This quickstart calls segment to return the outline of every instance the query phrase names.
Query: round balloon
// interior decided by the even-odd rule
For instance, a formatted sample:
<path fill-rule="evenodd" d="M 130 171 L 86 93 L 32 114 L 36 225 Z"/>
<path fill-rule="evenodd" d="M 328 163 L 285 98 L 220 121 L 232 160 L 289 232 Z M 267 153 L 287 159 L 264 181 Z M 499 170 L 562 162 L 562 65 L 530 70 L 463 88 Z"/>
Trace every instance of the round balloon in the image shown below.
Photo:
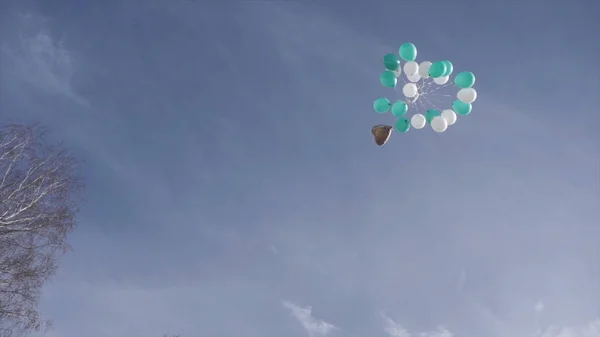
<path fill-rule="evenodd" d="M 455 100 L 453 103 L 453 110 L 458 114 L 463 115 L 469 115 L 472 109 L 472 105 L 469 103 L 465 103 L 459 100 Z"/>
<path fill-rule="evenodd" d="M 429 78 L 429 71 L 432 64 L 432 63 L 428 61 L 424 61 L 420 63 L 419 68 L 419 75 L 423 78 Z"/>
<path fill-rule="evenodd" d="M 442 85 L 447 83 L 449 79 L 449 77 L 447 76 L 444 76 L 440 77 L 434 78 L 434 82 L 439 85 Z"/>
<path fill-rule="evenodd" d="M 400 61 L 397 55 L 392 53 L 391 53 L 384 55 L 384 65 L 387 70 L 391 70 L 392 71 L 397 70 L 400 66 Z"/>
<path fill-rule="evenodd" d="M 398 67 L 398 69 L 392 71 L 396 77 L 400 77 L 402 73 L 402 67 Z"/>
<path fill-rule="evenodd" d="M 455 85 L 460 88 L 469 88 L 473 86 L 475 82 L 475 75 L 471 72 L 462 72 L 458 74 L 457 74 L 454 80 Z"/>
<path fill-rule="evenodd" d="M 381 75 L 380 79 L 381 83 L 383 86 L 392 88 L 396 86 L 397 82 L 397 80 L 396 75 L 392 72 L 388 70 L 385 70 Z"/>
<path fill-rule="evenodd" d="M 406 61 L 413 61 L 416 59 L 417 53 L 417 49 L 415 45 L 409 42 L 405 42 L 407 43 L 402 44 L 399 49 L 399 54 L 402 59 Z"/>
<path fill-rule="evenodd" d="M 429 71 L 429 75 L 434 78 L 441 77 L 446 71 L 446 65 L 442 62 L 437 61 L 431 64 Z"/>
<path fill-rule="evenodd" d="M 477 93 L 475 89 L 471 88 L 466 88 L 459 90 L 457 94 L 457 98 L 461 101 L 465 103 L 472 103 L 476 100 L 477 96 Z"/>
<path fill-rule="evenodd" d="M 411 117 L 411 123 L 412 127 L 416 129 L 420 129 L 424 128 L 427 122 L 425 116 L 421 114 L 416 114 Z"/>
<path fill-rule="evenodd" d="M 408 119 L 404 118 L 399 118 L 401 119 L 398 119 L 395 125 L 395 129 L 399 132 L 403 132 L 402 133 L 409 131 L 410 127 L 410 123 Z"/>
<path fill-rule="evenodd" d="M 409 61 L 404 64 L 403 69 L 407 77 L 413 76 L 416 74 L 418 74 L 419 67 L 418 63 L 417 63 L 413 61 Z"/>
<path fill-rule="evenodd" d="M 407 112 L 408 108 L 408 105 L 403 101 L 398 101 L 394 103 L 391 108 L 391 111 L 394 116 L 399 117 L 403 115 Z"/>
<path fill-rule="evenodd" d="M 403 92 L 404 96 L 409 97 L 407 98 L 412 98 L 418 95 L 418 88 L 416 84 L 412 83 L 406 83 L 403 88 Z"/>
<path fill-rule="evenodd" d="M 452 110 L 448 109 L 442 111 L 441 116 L 442 117 L 447 121 L 447 125 L 449 126 L 452 125 L 456 122 L 457 118 L 457 117 L 456 113 Z"/>
<path fill-rule="evenodd" d="M 407 79 L 411 82 L 415 83 L 419 81 L 420 79 L 421 81 L 421 77 L 419 73 L 417 73 L 411 76 L 407 76 Z"/>
<path fill-rule="evenodd" d="M 449 76 L 453 71 L 453 65 L 450 61 L 446 60 L 445 61 L 441 61 L 446 65 L 446 72 L 441 76 Z"/>
<path fill-rule="evenodd" d="M 388 111 L 390 109 L 391 103 L 387 98 L 382 97 L 377 99 L 373 102 L 373 107 L 376 112 L 380 113 L 384 113 Z"/>
<path fill-rule="evenodd" d="M 436 132 L 445 132 L 448 126 L 446 119 L 440 116 L 435 116 L 431 121 L 431 125 L 432 129 Z"/>
<path fill-rule="evenodd" d="M 431 123 L 432 119 L 437 116 L 440 116 L 440 114 L 437 110 L 433 109 L 428 109 L 425 116 L 428 123 Z"/>

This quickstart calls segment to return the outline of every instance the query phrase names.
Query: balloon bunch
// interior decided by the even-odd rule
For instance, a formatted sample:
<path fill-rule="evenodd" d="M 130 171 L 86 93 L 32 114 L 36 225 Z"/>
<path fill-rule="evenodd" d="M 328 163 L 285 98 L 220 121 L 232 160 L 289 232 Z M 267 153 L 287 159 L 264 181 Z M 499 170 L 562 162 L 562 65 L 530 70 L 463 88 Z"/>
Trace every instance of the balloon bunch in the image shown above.
<path fill-rule="evenodd" d="M 393 53 L 386 54 L 383 59 L 385 69 L 380 77 L 380 81 L 383 86 L 389 88 L 398 88 L 398 81 L 402 80 L 402 98 L 392 103 L 388 98 L 382 97 L 376 99 L 373 104 L 374 110 L 379 113 L 385 113 L 389 111 L 397 118 L 394 129 L 399 132 L 406 133 L 412 128 L 423 129 L 428 123 L 435 132 L 444 132 L 457 121 L 457 115 L 468 115 L 472 110 L 472 103 L 477 99 L 477 93 L 473 86 L 475 82 L 475 75 L 471 72 L 459 72 L 453 79 L 452 84 L 448 84 L 454 71 L 454 65 L 447 60 L 433 62 L 427 61 L 416 63 L 417 49 L 414 44 L 408 42 L 401 45 L 397 54 Z M 442 89 L 459 88 L 457 93 L 453 95 L 442 95 Z M 442 103 L 445 107 L 439 108 L 434 101 L 453 96 L 450 100 Z M 415 111 L 410 120 L 406 116 L 409 111 Z"/>

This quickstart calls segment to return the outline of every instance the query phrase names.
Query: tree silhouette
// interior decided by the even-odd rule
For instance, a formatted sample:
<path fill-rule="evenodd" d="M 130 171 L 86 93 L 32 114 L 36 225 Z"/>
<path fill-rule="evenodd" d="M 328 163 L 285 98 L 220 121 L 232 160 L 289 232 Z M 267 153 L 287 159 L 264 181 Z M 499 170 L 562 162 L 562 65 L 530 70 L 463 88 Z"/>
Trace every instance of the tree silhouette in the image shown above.
<path fill-rule="evenodd" d="M 49 326 L 49 322 L 43 320 L 38 310 L 38 304 L 41 290 L 44 284 L 57 270 L 57 257 L 69 249 L 66 239 L 67 235 L 75 228 L 78 202 L 83 187 L 81 178 L 77 173 L 77 162 L 72 155 L 60 145 L 49 145 L 45 140 L 45 131 L 36 125 L 11 124 L 0 126 L 0 337 L 10 336 L 15 337 L 42 330 Z"/>

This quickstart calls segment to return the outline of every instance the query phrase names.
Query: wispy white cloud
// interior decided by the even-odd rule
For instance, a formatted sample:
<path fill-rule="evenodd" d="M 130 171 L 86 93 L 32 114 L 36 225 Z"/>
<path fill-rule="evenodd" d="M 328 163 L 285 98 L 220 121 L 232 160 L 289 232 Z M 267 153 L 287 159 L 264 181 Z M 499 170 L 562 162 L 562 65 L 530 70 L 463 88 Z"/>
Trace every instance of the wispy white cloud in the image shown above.
<path fill-rule="evenodd" d="M 578 326 L 561 326 L 557 325 L 541 326 L 539 322 L 542 315 L 543 315 L 546 308 L 545 303 L 540 299 L 534 306 L 536 324 L 537 328 L 533 336 L 534 337 L 596 337 L 600 336 L 600 318 Z"/>
<path fill-rule="evenodd" d="M 424 332 L 420 333 L 420 336 L 423 337 L 453 337 L 454 335 L 443 327 L 440 327 L 436 330 L 428 332 Z"/>
<path fill-rule="evenodd" d="M 9 42 L 3 42 L 0 46 L 5 64 L 4 69 L 13 71 L 15 76 L 21 80 L 39 89 L 54 95 L 63 95 L 81 105 L 88 107 L 90 102 L 73 92 L 72 81 L 75 70 L 73 56 L 66 48 L 63 41 L 55 39 L 46 27 L 46 21 L 43 17 L 31 14 L 17 16 L 19 31 L 18 38 L 13 39 Z"/>
<path fill-rule="evenodd" d="M 283 306 L 290 310 L 291 314 L 303 327 L 307 331 L 308 335 L 312 337 L 317 336 L 326 336 L 331 332 L 340 329 L 335 326 L 323 320 L 315 318 L 312 314 L 312 306 L 303 307 L 291 302 L 287 301 L 283 301 Z"/>
<path fill-rule="evenodd" d="M 551 326 L 537 333 L 536 333 L 534 337 L 596 337 L 600 336 L 600 319 L 597 319 L 590 322 L 581 326 L 575 327 L 567 327 Z"/>
<path fill-rule="evenodd" d="M 533 337 L 596 337 L 600 336 L 600 319 L 596 319 L 588 323 L 577 326 L 565 326 L 551 325 L 537 331 L 530 335 Z M 437 330 L 415 334 L 411 334 L 407 329 L 383 313 L 382 315 L 384 322 L 384 330 L 392 337 L 453 337 L 455 335 L 443 327 L 438 327 Z M 518 334 L 501 331 L 489 331 L 491 335 L 506 337 L 511 337 Z M 540 300 L 535 307 L 537 313 L 543 311 L 543 304 Z"/>
<path fill-rule="evenodd" d="M 541 300 L 537 302 L 534 308 L 536 313 L 536 315 L 538 315 L 542 313 L 545 307 L 543 301 Z"/>
<path fill-rule="evenodd" d="M 392 337 L 409 337 L 414 336 L 400 324 L 394 321 L 393 319 L 382 313 L 382 317 L 384 321 L 384 330 Z M 423 337 L 453 337 L 454 335 L 443 327 L 437 328 L 439 329 L 428 332 L 422 332 L 417 335 Z"/>
<path fill-rule="evenodd" d="M 411 335 L 401 324 L 397 323 L 392 319 L 386 315 L 382 313 L 382 317 L 384 321 L 384 329 L 390 336 L 395 337 L 410 337 Z"/>

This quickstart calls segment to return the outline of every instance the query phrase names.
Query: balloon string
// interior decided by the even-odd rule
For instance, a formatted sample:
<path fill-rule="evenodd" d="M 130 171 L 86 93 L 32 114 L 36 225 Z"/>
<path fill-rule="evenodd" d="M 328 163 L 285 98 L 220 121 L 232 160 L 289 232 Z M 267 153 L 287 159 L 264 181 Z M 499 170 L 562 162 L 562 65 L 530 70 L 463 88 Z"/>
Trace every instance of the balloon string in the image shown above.
<path fill-rule="evenodd" d="M 439 92 L 451 87 L 451 83 L 447 83 L 440 85 L 436 83 L 434 79 L 430 77 L 426 78 L 421 78 L 416 82 L 411 82 L 404 72 L 399 78 L 401 81 L 403 86 L 409 83 L 414 83 L 418 89 L 418 95 L 415 97 L 407 97 L 402 94 L 402 100 L 406 103 L 410 110 L 416 110 L 415 113 L 424 113 L 428 110 L 428 106 L 440 110 L 439 106 L 444 106 L 449 102 L 446 102 L 448 97 L 455 96 L 450 94 Z"/>
<path fill-rule="evenodd" d="M 421 110 L 416 111 L 418 112 L 424 112 L 426 111 L 426 107 L 423 101 L 419 100 L 418 103 L 421 108 Z M 426 99 L 426 97 L 422 97 L 425 99 Z"/>
<path fill-rule="evenodd" d="M 440 111 L 443 109 L 440 109 L 437 105 L 427 98 L 424 99 L 427 100 L 436 110 Z"/>

